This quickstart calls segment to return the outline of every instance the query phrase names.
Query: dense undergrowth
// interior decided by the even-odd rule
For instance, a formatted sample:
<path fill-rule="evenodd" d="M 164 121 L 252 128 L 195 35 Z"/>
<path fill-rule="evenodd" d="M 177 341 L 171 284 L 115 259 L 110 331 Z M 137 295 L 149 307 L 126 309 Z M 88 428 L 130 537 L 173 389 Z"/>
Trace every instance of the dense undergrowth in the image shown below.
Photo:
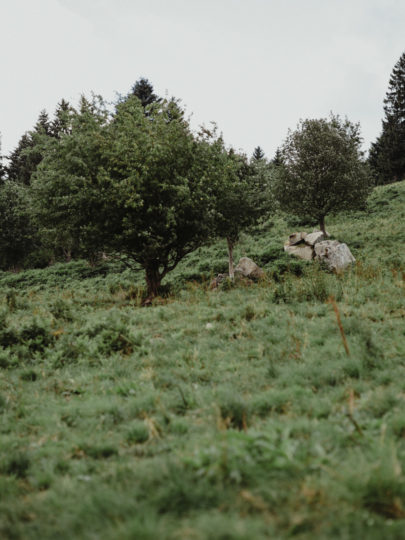
<path fill-rule="evenodd" d="M 294 227 L 279 215 L 242 238 L 235 256 L 250 256 L 264 267 L 268 278 L 257 284 L 226 284 L 219 290 L 208 290 L 211 274 L 226 270 L 225 244 L 219 243 L 194 253 L 167 278 L 162 295 L 151 308 L 141 308 L 144 276 L 109 262 L 93 268 L 82 261 L 14 274 L 0 273 L 0 538 L 73 538 L 228 539 L 296 537 L 301 538 L 402 538 L 405 525 L 405 251 L 405 182 L 375 189 L 365 212 L 340 214 L 328 222 L 329 233 L 350 246 L 358 264 L 342 276 L 331 275 L 315 264 L 292 260 L 283 253 L 282 242 Z"/>

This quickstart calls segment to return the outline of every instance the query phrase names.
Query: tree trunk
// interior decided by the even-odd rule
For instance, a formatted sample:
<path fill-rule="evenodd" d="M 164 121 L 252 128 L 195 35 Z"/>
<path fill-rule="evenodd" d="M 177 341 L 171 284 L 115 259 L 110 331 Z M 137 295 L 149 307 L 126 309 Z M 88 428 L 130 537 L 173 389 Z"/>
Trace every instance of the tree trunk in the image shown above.
<path fill-rule="evenodd" d="M 325 227 L 325 216 L 322 216 L 320 219 L 320 229 L 326 238 L 327 235 Z"/>
<path fill-rule="evenodd" d="M 234 278 L 234 271 L 233 252 L 234 242 L 229 238 L 227 238 L 228 251 L 229 267 L 229 277 L 232 281 Z"/>
<path fill-rule="evenodd" d="M 145 305 L 150 304 L 152 299 L 158 295 L 158 293 L 162 277 L 160 273 L 158 268 L 154 267 L 146 267 L 145 270 L 145 274 L 147 286 L 147 297 L 143 303 Z"/>

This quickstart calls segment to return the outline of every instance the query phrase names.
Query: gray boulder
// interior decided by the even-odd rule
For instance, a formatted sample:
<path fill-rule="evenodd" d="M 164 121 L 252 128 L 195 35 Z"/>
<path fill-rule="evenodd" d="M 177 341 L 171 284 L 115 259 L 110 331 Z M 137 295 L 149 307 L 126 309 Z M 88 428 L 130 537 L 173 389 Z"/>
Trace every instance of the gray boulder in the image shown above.
<path fill-rule="evenodd" d="M 295 232 L 290 235 L 289 234 L 288 245 L 290 245 L 291 246 L 299 244 L 306 240 L 307 233 L 305 232 Z"/>
<path fill-rule="evenodd" d="M 328 268 L 338 273 L 342 271 L 355 262 L 355 260 L 348 247 L 345 243 L 341 243 L 337 241 L 326 240 L 316 243 L 314 247 L 316 259 L 325 263 Z"/>
<path fill-rule="evenodd" d="M 305 260 L 312 260 L 314 256 L 314 254 L 313 247 L 309 246 L 305 244 L 294 245 L 290 245 L 286 244 L 285 246 L 284 244 L 284 250 L 289 254 Z"/>
<path fill-rule="evenodd" d="M 247 257 L 242 257 L 235 268 L 235 274 L 238 273 L 242 275 L 251 279 L 259 279 L 265 276 L 265 273 L 254 261 Z"/>
<path fill-rule="evenodd" d="M 314 246 L 317 243 L 328 239 L 328 235 L 323 235 L 325 234 L 321 231 L 316 231 L 306 235 L 305 239 L 305 243 L 310 246 Z"/>

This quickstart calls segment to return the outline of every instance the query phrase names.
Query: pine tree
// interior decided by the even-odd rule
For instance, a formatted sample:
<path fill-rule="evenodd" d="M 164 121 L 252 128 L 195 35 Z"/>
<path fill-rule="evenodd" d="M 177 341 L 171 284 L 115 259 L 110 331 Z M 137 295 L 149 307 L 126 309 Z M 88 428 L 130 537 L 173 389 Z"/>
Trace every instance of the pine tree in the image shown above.
<path fill-rule="evenodd" d="M 264 159 L 265 155 L 265 154 L 260 146 L 257 146 L 254 150 L 252 158 L 257 161 Z"/>
<path fill-rule="evenodd" d="M 31 136 L 26 131 L 19 140 L 17 147 L 13 150 L 9 156 L 9 164 L 7 168 L 8 178 L 11 180 L 22 184 L 29 185 L 31 176 L 33 169 L 31 162 L 26 153 L 32 148 L 33 144 Z"/>
<path fill-rule="evenodd" d="M 278 166 L 282 165 L 283 161 L 283 156 L 281 151 L 279 147 L 276 151 L 274 158 L 271 160 L 271 164 L 277 167 Z"/>
<path fill-rule="evenodd" d="M 0 185 L 1 185 L 6 175 L 6 169 L 4 165 L 3 164 L 3 156 L 1 153 L 1 133 L 0 135 Z"/>
<path fill-rule="evenodd" d="M 40 114 L 36 123 L 32 131 L 27 132 L 23 134 L 17 146 L 9 156 L 9 164 L 7 168 L 8 178 L 13 181 L 26 185 L 31 184 L 31 177 L 37 168 L 43 157 L 43 153 L 40 142 L 44 136 L 49 138 L 52 134 L 52 127 L 47 113 L 44 109 Z"/>
<path fill-rule="evenodd" d="M 140 78 L 134 85 L 131 90 L 130 95 L 134 95 L 139 98 L 144 109 L 145 109 L 151 104 L 156 102 L 160 102 L 161 100 L 154 92 L 153 86 L 148 79 L 144 78 Z"/>
<path fill-rule="evenodd" d="M 42 110 L 34 127 L 34 131 L 38 133 L 44 134 L 49 136 L 50 134 L 51 136 L 51 124 L 49 118 L 49 116 L 46 110 Z"/>
<path fill-rule="evenodd" d="M 371 146 L 369 156 L 369 162 L 375 174 L 378 183 L 389 183 L 401 180 L 405 178 L 405 51 L 394 67 L 389 81 L 389 85 L 384 104 L 385 117 L 382 123 L 382 133 Z"/>
<path fill-rule="evenodd" d="M 134 95 L 140 99 L 141 103 L 144 108 L 154 102 L 158 100 L 157 94 L 154 94 L 154 90 L 152 84 L 147 80 L 149 79 L 141 78 L 133 85 L 131 92 L 131 94 Z"/>
<path fill-rule="evenodd" d="M 73 110 L 68 101 L 63 99 L 58 103 L 55 113 L 54 119 L 51 124 L 51 132 L 50 134 L 54 137 L 59 139 L 62 135 L 71 133 L 71 118 Z"/>

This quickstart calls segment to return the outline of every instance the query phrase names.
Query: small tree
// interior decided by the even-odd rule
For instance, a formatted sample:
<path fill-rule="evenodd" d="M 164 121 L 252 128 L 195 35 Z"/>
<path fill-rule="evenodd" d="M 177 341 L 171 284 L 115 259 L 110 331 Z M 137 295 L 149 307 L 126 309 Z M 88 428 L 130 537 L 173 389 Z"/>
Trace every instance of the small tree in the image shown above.
<path fill-rule="evenodd" d="M 222 181 L 215 193 L 216 209 L 216 231 L 218 236 L 225 238 L 227 242 L 229 274 L 230 279 L 234 279 L 234 268 L 233 251 L 242 231 L 248 227 L 254 225 L 260 217 L 270 212 L 270 201 L 269 192 L 271 172 L 265 159 L 252 159 L 250 164 L 245 156 L 238 154 L 231 149 L 228 154 L 230 159 L 227 166 L 228 174 Z"/>
<path fill-rule="evenodd" d="M 301 120 L 295 132 L 290 131 L 281 149 L 282 163 L 278 168 L 278 173 L 274 186 L 274 193 L 282 208 L 301 217 L 310 217 L 318 221 L 321 229 L 325 234 L 325 217 L 332 212 L 363 207 L 371 187 L 368 170 L 364 163 L 358 124 L 352 124 L 347 120 L 343 121 L 338 117 L 332 115 L 330 119 Z"/>

